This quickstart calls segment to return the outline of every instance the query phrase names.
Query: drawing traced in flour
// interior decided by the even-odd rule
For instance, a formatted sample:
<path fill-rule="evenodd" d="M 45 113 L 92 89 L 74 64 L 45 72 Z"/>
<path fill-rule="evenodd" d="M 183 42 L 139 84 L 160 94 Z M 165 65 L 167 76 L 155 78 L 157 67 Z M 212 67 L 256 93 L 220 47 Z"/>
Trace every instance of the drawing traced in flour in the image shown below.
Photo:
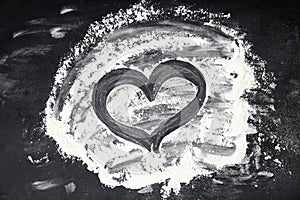
<path fill-rule="evenodd" d="M 248 52 L 250 47 L 243 39 L 243 35 L 233 29 L 217 23 L 219 19 L 228 15 L 215 15 L 202 10 L 192 11 L 184 7 L 176 7 L 167 12 L 149 7 L 141 3 L 117 14 L 104 17 L 102 21 L 91 24 L 87 34 L 81 42 L 73 48 L 72 53 L 63 60 L 55 78 L 55 84 L 47 104 L 45 122 L 47 134 L 55 139 L 63 154 L 80 158 L 92 172 L 98 173 L 101 183 L 114 187 L 121 185 L 128 188 L 139 189 L 155 183 L 168 182 L 163 188 L 167 195 L 171 188 L 178 192 L 180 188 L 180 183 L 187 183 L 197 175 L 207 175 L 222 167 L 241 163 L 246 154 L 247 146 L 246 135 L 257 131 L 246 122 L 255 111 L 254 107 L 249 104 L 246 98 L 242 98 L 243 94 L 253 88 L 258 87 L 253 67 L 247 61 L 245 56 L 254 56 Z M 174 72 L 157 74 L 165 79 L 156 89 L 154 97 L 147 82 L 159 68 L 167 64 L 171 67 L 177 66 L 184 68 L 191 65 L 194 72 L 187 76 L 184 70 L 178 69 L 180 75 L 164 78 Z M 104 87 L 104 79 L 114 72 L 121 72 L 126 75 Z M 160 138 L 159 142 L 151 141 L 156 133 L 168 128 L 168 121 L 177 125 Z M 100 97 L 107 104 L 99 110 L 97 106 Z M 104 110 L 109 118 L 109 122 L 101 115 Z M 101 96 L 101 92 L 110 86 L 106 94 Z M 109 124 L 112 120 L 116 126 L 112 128 Z M 135 77 L 143 78 L 145 82 L 140 82 Z M 124 72 L 134 72 L 135 76 Z M 170 119 L 180 121 L 173 123 Z M 198 106 L 190 107 L 194 103 Z M 135 136 L 137 129 L 139 134 Z"/>
<path fill-rule="evenodd" d="M 140 145 L 150 151 L 152 151 L 159 153 L 160 144 L 164 137 L 190 121 L 198 112 L 203 105 L 206 96 L 206 85 L 202 74 L 192 65 L 181 61 L 173 60 L 169 60 L 169 61 L 162 63 L 153 70 L 149 78 L 149 79 L 138 71 L 127 69 L 118 69 L 110 72 L 101 78 L 94 88 L 92 104 L 95 112 L 98 117 L 113 133 L 122 138 Z M 171 78 L 180 78 L 188 80 L 197 87 L 197 93 L 191 102 L 176 114 L 172 115 L 167 119 L 160 123 L 158 127 L 154 130 L 150 134 L 138 128 L 127 126 L 112 118 L 106 106 L 108 94 L 116 87 L 129 84 L 134 85 L 141 90 L 150 102 L 154 101 L 162 85 Z M 145 112 L 138 113 L 144 118 Z M 120 98 L 124 101 L 124 97 Z"/>

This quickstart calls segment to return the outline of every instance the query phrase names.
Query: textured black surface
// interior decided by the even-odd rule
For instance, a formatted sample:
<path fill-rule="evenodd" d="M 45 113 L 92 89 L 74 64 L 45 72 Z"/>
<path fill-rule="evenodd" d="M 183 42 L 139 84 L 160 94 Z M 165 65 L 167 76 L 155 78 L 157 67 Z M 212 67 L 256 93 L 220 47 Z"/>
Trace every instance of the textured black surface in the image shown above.
<path fill-rule="evenodd" d="M 0 143 L 0 199 L 41 199 L 45 200 L 56 199 L 159 199 L 160 184 L 154 185 L 152 194 L 138 194 L 136 190 L 128 190 L 122 187 L 112 189 L 100 184 L 96 175 L 88 171 L 79 161 L 63 160 L 58 153 L 54 141 L 45 137 L 42 130 L 38 128 L 42 118 L 40 114 L 43 110 L 53 82 L 53 77 L 57 69 L 59 60 L 73 44 L 80 40 L 91 21 L 98 19 L 103 15 L 128 6 L 132 1 L 88 1 L 80 0 L 76 1 L 34 0 L 27 1 L 15 0 L 1 0 L 0 7 Z M 219 178 L 230 177 L 225 185 L 218 185 L 208 178 L 195 179 L 189 185 L 183 185 L 180 195 L 171 195 L 171 199 L 300 199 L 300 152 L 299 147 L 300 131 L 300 42 L 299 38 L 300 16 L 300 7 L 298 1 L 250 1 L 246 2 L 234 1 L 206 1 L 164 1 L 164 4 L 177 5 L 184 3 L 190 3 L 212 11 L 229 12 L 233 14 L 231 24 L 240 26 L 247 33 L 247 38 L 253 45 L 253 51 L 267 61 L 267 70 L 274 73 L 277 80 L 277 86 L 274 92 L 276 112 L 272 113 L 272 118 L 280 122 L 278 127 L 269 127 L 268 118 L 259 127 L 259 132 L 265 134 L 262 149 L 282 161 L 281 168 L 277 165 L 265 163 L 262 167 L 275 173 L 274 178 L 270 179 L 256 179 L 245 185 L 235 184 L 243 182 L 234 168 L 226 170 L 222 173 L 218 174 Z M 62 24 L 69 27 L 66 36 L 61 39 L 52 39 L 49 34 L 43 31 L 58 25 Z M 52 180 L 58 186 L 42 191 L 34 190 L 30 184 L 37 180 Z M 47 152 L 50 162 L 38 164 L 32 164 L 26 159 L 29 155 L 35 158 L 42 158 Z M 61 6 L 73 4 L 80 9 L 74 12 L 59 16 Z M 22 30 L 41 30 L 41 33 L 25 35 L 20 37 L 12 38 L 13 33 Z M 74 193 L 67 195 L 64 185 L 73 181 L 77 187 Z M 25 24 L 28 20 L 46 18 L 38 24 Z M 286 148 L 285 152 L 273 151 L 277 143 Z M 249 141 L 258 139 L 255 135 L 249 137 Z M 258 101 L 265 96 L 257 96 Z M 253 187 L 253 181 L 259 186 Z"/>

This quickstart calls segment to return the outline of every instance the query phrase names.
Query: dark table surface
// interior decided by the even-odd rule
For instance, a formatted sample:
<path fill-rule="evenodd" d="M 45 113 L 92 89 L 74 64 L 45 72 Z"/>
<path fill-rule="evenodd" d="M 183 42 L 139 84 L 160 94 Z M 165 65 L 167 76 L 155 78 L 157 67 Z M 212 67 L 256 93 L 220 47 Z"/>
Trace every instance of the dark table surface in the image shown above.
<path fill-rule="evenodd" d="M 88 26 L 92 21 L 100 19 L 103 15 L 126 7 L 135 1 L 124 1 L 104 0 L 100 1 L 42 0 L 0 0 L 0 7 L 0 180 L 0 199 L 102 199 L 159 199 L 161 184 L 153 185 L 153 192 L 149 194 L 140 194 L 135 190 L 129 190 L 123 187 L 110 188 L 99 183 L 97 175 L 88 171 L 80 161 L 69 159 L 62 159 L 53 140 L 45 136 L 41 126 L 43 113 L 58 65 L 60 59 L 68 50 L 82 38 Z M 216 12 L 230 12 L 234 23 L 247 33 L 247 40 L 253 44 L 252 50 L 266 61 L 267 71 L 273 72 L 276 79 L 277 86 L 273 93 L 276 111 L 268 118 L 281 120 L 277 127 L 267 127 L 267 122 L 261 126 L 259 131 L 264 134 L 265 140 L 261 146 L 263 152 L 270 152 L 282 164 L 278 165 L 263 163 L 264 168 L 273 172 L 275 176 L 268 179 L 250 180 L 245 184 L 239 185 L 231 181 L 223 185 L 214 184 L 210 178 L 202 177 L 194 180 L 189 184 L 183 186 L 179 195 L 171 194 L 171 199 L 300 199 L 300 193 L 300 63 L 300 7 L 298 1 L 250 1 L 246 2 L 232 1 L 163 1 L 164 4 L 176 5 L 183 4 L 191 4 Z M 53 38 L 47 30 L 56 26 L 65 27 L 66 36 L 60 39 Z M 31 184 L 37 180 L 44 180 L 53 183 L 53 187 L 41 190 L 33 188 Z M 63 15 L 58 14 L 63 6 L 73 6 L 76 11 Z M 38 32 L 34 34 L 25 34 L 21 37 L 12 37 L 21 31 Z M 75 191 L 69 194 L 66 189 L 70 183 L 76 185 Z M 28 156 L 37 159 L 41 159 L 41 163 L 33 164 L 28 160 Z M 273 150 L 277 143 L 286 150 L 280 151 Z M 259 187 L 253 187 L 254 180 Z M 29 20 L 37 20 L 30 23 Z"/>

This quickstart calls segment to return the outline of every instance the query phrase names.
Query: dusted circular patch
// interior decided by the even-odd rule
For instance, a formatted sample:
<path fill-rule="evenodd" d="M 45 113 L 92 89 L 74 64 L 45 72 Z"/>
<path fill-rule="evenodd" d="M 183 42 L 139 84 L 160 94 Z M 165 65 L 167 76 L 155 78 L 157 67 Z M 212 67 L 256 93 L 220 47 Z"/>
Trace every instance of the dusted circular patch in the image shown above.
<path fill-rule="evenodd" d="M 74 47 L 72 54 L 64 60 L 56 75 L 54 88 L 47 103 L 45 122 L 48 135 L 55 139 L 63 153 L 77 157 L 87 164 L 88 169 L 98 174 L 101 182 L 112 187 L 120 185 L 129 188 L 141 188 L 148 185 L 168 180 L 168 187 L 179 190 L 181 182 L 187 183 L 196 175 L 208 175 L 214 170 L 226 166 L 240 163 L 246 155 L 247 144 L 246 135 L 257 131 L 247 123 L 253 109 L 242 95 L 248 90 L 257 86 L 255 82 L 254 70 L 246 60 L 249 47 L 237 31 L 216 23 L 202 21 L 198 17 L 203 11 L 190 11 L 181 7 L 173 9 L 171 14 L 138 4 L 127 10 L 105 17 L 101 23 L 93 23 L 82 43 Z M 175 17 L 185 18 L 184 22 Z M 208 20 L 217 16 L 207 16 Z M 159 79 L 164 80 L 157 84 Z"/>

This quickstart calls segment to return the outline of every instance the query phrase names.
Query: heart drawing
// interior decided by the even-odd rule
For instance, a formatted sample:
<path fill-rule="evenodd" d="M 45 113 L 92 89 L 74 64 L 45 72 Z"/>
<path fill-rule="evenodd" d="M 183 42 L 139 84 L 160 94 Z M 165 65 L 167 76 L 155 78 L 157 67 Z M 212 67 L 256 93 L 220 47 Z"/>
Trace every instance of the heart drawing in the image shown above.
<path fill-rule="evenodd" d="M 206 95 L 206 84 L 203 76 L 201 72 L 189 63 L 177 60 L 169 60 L 158 65 L 153 71 L 149 78 L 140 72 L 135 70 L 124 68 L 113 70 L 105 75 L 95 84 L 92 99 L 92 106 L 97 116 L 115 135 L 139 145 L 145 148 L 149 151 L 159 152 L 159 147 L 161 142 L 164 137 L 191 120 L 198 112 L 203 105 Z M 197 93 L 193 100 L 179 112 L 170 118 L 165 120 L 150 134 L 138 128 L 128 126 L 119 122 L 112 118 L 107 109 L 107 105 L 106 105 L 108 96 L 111 91 L 118 86 L 128 84 L 133 85 L 141 89 L 149 101 L 154 101 L 157 94 L 162 84 L 172 78 L 183 78 L 194 84 L 197 88 Z"/>

